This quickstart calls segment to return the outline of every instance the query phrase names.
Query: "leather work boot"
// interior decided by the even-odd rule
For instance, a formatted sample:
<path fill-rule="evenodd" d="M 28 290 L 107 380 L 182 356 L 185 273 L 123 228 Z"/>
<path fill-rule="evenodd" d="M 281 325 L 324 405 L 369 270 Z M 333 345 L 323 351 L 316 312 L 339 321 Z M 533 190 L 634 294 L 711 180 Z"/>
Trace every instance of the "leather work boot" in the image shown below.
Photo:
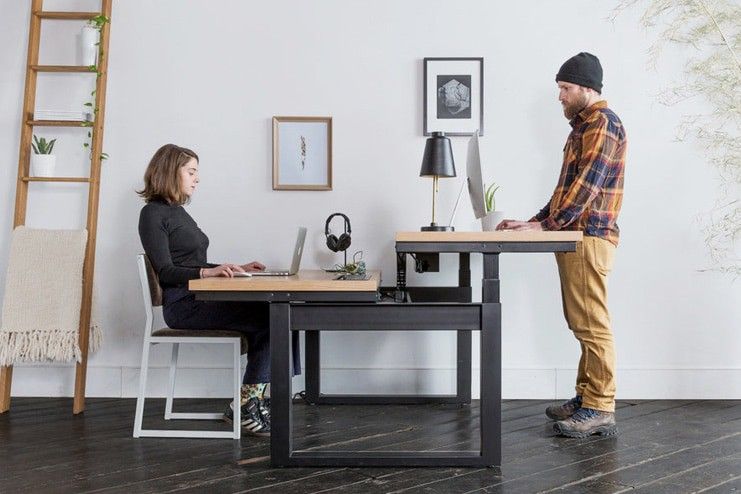
<path fill-rule="evenodd" d="M 548 407 L 545 412 L 548 418 L 558 421 L 567 419 L 573 415 L 581 406 L 582 399 L 581 396 L 577 396 L 559 405 L 552 405 Z"/>
<path fill-rule="evenodd" d="M 577 438 L 584 438 L 595 434 L 605 436 L 616 435 L 618 432 L 614 413 L 610 412 L 600 411 L 588 408 L 581 408 L 569 418 L 555 423 L 554 426 L 554 431 L 563 436 Z"/>

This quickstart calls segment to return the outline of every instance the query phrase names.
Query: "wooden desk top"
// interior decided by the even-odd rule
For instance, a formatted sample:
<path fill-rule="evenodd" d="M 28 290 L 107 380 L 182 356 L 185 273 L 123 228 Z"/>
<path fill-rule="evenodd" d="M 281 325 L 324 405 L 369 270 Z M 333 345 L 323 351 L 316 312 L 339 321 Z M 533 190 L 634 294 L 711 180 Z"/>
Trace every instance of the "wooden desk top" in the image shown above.
<path fill-rule="evenodd" d="M 288 291 L 295 292 L 305 291 L 316 292 L 373 292 L 377 291 L 381 278 L 381 271 L 369 271 L 371 278 L 367 280 L 334 280 L 339 273 L 330 273 L 320 270 L 300 270 L 297 275 L 289 276 L 261 276 L 230 278 L 223 277 L 189 280 L 189 291 L 225 291 L 233 292 L 237 291 L 254 292 L 284 292 Z"/>
<path fill-rule="evenodd" d="M 568 242 L 581 241 L 583 236 L 580 231 L 522 231 L 504 230 L 502 231 L 482 231 L 468 232 L 464 231 L 446 232 L 427 232 L 417 231 L 396 233 L 396 242 L 497 242 L 501 243 L 508 242 Z"/>

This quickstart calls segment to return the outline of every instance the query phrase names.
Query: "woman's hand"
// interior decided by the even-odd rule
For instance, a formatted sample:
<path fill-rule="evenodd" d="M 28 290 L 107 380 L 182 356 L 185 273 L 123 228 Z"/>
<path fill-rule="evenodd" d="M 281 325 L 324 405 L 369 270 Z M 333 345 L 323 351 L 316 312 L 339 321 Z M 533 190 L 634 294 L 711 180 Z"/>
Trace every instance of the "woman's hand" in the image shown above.
<path fill-rule="evenodd" d="M 234 272 L 244 272 L 245 270 L 242 266 L 235 264 L 223 264 L 212 268 L 206 268 L 202 269 L 201 274 L 201 278 L 216 277 L 227 277 L 232 278 Z"/>
<path fill-rule="evenodd" d="M 242 265 L 241 267 L 244 271 L 249 272 L 255 272 L 264 271 L 267 267 L 261 263 L 256 261 L 254 261 L 250 262 L 250 263 Z"/>

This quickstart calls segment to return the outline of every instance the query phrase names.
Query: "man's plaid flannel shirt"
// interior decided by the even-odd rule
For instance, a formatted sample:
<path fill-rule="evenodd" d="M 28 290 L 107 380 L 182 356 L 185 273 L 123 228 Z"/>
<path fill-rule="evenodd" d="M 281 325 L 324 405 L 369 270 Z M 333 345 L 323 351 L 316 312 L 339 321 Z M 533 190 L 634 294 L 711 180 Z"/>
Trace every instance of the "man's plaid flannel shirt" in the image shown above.
<path fill-rule="evenodd" d="M 572 130 L 565 145 L 563 164 L 558 183 L 548 204 L 529 221 L 540 221 L 544 230 L 578 230 L 589 236 L 602 237 L 617 246 L 619 235 L 619 228 L 616 222 L 621 207 L 623 192 L 625 156 L 627 142 L 624 128 L 618 116 L 608 108 L 606 101 L 600 101 L 583 110 L 571 120 Z"/>

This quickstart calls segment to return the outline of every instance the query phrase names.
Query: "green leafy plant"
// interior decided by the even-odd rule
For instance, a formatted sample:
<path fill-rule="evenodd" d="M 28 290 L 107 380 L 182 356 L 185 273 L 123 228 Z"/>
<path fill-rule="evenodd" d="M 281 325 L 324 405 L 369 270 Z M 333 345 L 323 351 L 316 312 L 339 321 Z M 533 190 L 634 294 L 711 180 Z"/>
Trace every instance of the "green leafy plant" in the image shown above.
<path fill-rule="evenodd" d="M 682 106 L 687 100 L 704 99 L 709 109 L 684 116 L 677 126 L 677 141 L 693 141 L 703 148 L 706 160 L 717 172 L 717 192 L 715 204 L 700 215 L 711 265 L 702 271 L 710 270 L 730 274 L 735 277 L 741 276 L 741 260 L 738 249 L 741 230 L 741 200 L 737 194 L 741 183 L 741 140 L 738 133 L 741 128 L 741 30 L 741 8 L 737 0 L 651 0 L 645 3 L 634 0 L 621 0 L 611 16 L 613 23 L 621 12 L 638 3 L 643 11 L 640 21 L 645 28 L 658 30 L 656 38 L 649 51 L 649 66 L 657 67 L 662 58 L 663 49 L 670 46 L 680 47 L 686 59 L 683 75 L 658 95 L 659 102 L 668 106 Z"/>
<path fill-rule="evenodd" d="M 31 144 L 35 154 L 47 155 L 51 154 L 55 143 L 57 139 L 52 139 L 51 141 L 47 141 L 44 137 L 39 138 L 34 134 L 33 137 L 34 143 Z"/>
<path fill-rule="evenodd" d="M 495 199 L 495 194 L 501 187 L 492 182 L 485 190 L 485 205 L 486 213 L 494 212 L 496 208 Z"/>
<path fill-rule="evenodd" d="M 80 125 L 84 127 L 92 127 L 94 119 L 97 119 L 98 111 L 95 101 L 96 90 L 93 90 L 90 94 L 92 101 L 87 101 L 82 105 L 86 108 L 86 112 L 91 116 L 92 120 L 85 120 Z M 87 24 L 100 32 L 106 23 L 110 23 L 110 18 L 101 14 L 88 20 Z M 83 143 L 83 147 L 90 152 L 92 152 L 91 142 L 93 129 L 89 129 L 87 133 L 87 140 Z M 101 73 L 97 65 L 91 65 L 87 68 L 92 72 L 96 72 L 96 79 L 101 77 Z M 98 46 L 98 62 L 102 61 L 104 53 L 99 41 L 94 45 Z M 108 159 L 109 155 L 106 153 L 101 153 L 100 158 L 101 161 Z"/>
<path fill-rule="evenodd" d="M 110 19 L 104 15 L 100 14 L 100 15 L 94 17 L 88 20 L 88 24 L 93 27 L 94 27 L 99 30 L 101 30 L 104 25 L 109 22 L 110 22 Z"/>

